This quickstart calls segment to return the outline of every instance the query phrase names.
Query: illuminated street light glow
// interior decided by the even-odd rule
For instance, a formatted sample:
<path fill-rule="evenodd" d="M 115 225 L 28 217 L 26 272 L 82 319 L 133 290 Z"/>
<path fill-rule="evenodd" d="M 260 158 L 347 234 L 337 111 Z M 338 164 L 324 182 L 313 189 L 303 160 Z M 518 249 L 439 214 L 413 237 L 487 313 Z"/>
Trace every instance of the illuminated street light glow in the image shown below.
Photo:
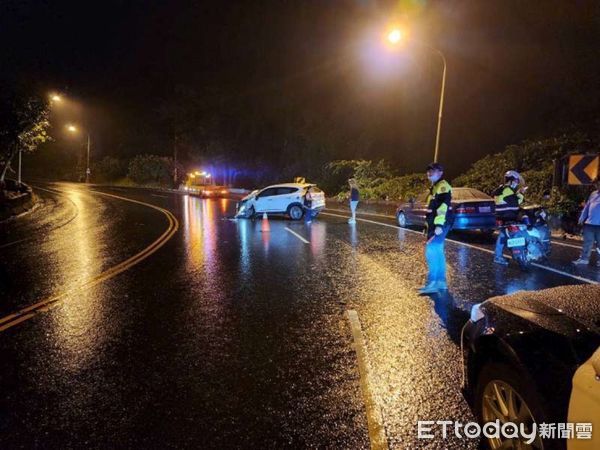
<path fill-rule="evenodd" d="M 387 39 L 389 43 L 393 44 L 397 44 L 404 39 L 405 36 L 404 31 L 398 28 L 393 28 L 387 35 Z"/>
<path fill-rule="evenodd" d="M 51 94 L 50 95 L 50 100 L 54 102 L 60 102 L 62 101 L 62 97 L 58 94 L 55 93 Z"/>
<path fill-rule="evenodd" d="M 66 128 L 68 131 L 73 133 L 78 131 L 77 127 L 75 125 L 71 124 L 67 124 L 66 127 Z"/>

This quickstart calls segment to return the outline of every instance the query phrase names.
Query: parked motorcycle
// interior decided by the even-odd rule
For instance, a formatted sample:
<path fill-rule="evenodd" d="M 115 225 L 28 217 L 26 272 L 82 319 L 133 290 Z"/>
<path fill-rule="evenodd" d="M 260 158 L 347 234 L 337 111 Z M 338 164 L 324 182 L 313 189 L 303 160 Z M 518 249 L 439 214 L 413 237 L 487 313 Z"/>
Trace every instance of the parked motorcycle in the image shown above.
<path fill-rule="evenodd" d="M 508 223 L 501 226 L 499 232 L 505 234 L 507 247 L 511 252 L 514 259 L 522 270 L 528 270 L 533 262 L 537 262 L 548 258 L 551 251 L 551 239 L 550 230 L 547 222 L 548 214 L 543 208 L 535 212 L 534 222 L 525 214 L 520 221 L 513 223 Z"/>

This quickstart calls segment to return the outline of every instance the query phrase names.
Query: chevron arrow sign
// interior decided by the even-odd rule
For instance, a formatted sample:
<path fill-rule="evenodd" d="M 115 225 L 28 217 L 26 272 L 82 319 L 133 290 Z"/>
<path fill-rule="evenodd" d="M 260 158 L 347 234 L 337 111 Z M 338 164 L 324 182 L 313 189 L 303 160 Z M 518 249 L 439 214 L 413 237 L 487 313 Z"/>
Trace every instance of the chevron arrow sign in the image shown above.
<path fill-rule="evenodd" d="M 589 154 L 585 155 L 569 155 L 569 161 L 568 184 L 571 185 L 584 185 L 591 184 L 599 174 L 599 155 L 595 154 Z"/>

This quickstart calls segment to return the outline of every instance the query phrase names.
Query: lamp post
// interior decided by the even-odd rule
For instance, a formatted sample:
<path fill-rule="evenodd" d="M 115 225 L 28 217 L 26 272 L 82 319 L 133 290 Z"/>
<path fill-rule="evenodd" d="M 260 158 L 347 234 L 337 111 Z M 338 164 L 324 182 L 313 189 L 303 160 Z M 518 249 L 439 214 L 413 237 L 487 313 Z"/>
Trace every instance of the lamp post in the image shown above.
<path fill-rule="evenodd" d="M 434 154 L 434 162 L 438 162 L 439 147 L 443 110 L 444 101 L 447 66 L 445 55 L 438 49 L 430 45 L 422 43 L 418 43 L 419 45 L 428 49 L 439 55 L 442 61 L 443 65 L 440 96 L 437 125 Z M 396 46 L 406 39 L 406 34 L 399 28 L 392 28 L 388 33 L 386 37 L 389 44 Z"/>
<path fill-rule="evenodd" d="M 21 186 L 22 174 L 22 152 L 21 148 L 19 148 L 18 157 L 18 184 L 19 188 Z"/>
<path fill-rule="evenodd" d="M 89 184 L 89 178 L 91 173 L 90 164 L 90 156 L 91 142 L 90 133 L 86 131 L 87 137 L 87 144 L 86 169 L 85 182 Z M 78 128 L 74 125 L 69 123 L 66 127 L 69 132 L 72 133 L 76 133 L 78 132 Z"/>

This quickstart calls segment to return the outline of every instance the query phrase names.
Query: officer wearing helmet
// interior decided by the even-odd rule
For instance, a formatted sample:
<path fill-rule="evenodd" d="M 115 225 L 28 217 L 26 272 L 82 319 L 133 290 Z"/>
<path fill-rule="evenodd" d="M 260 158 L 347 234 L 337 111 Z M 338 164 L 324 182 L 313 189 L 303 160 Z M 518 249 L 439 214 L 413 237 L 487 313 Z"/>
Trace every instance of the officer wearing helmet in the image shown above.
<path fill-rule="evenodd" d="M 524 199 L 522 192 L 525 189 L 519 189 L 519 185 L 523 183 L 523 178 L 517 171 L 509 170 L 504 174 L 504 184 L 499 187 L 494 191 L 495 211 L 498 224 L 501 225 L 507 222 L 513 222 L 518 219 L 520 207 Z M 496 243 L 494 262 L 501 265 L 508 265 L 508 261 L 503 255 L 503 251 L 506 244 L 506 238 L 503 233 L 499 233 Z"/>
<path fill-rule="evenodd" d="M 427 242 L 425 248 L 425 255 L 429 270 L 427 282 L 425 286 L 418 291 L 423 294 L 432 294 L 447 289 L 446 274 L 446 265 L 444 251 L 444 244 L 445 238 L 451 226 L 452 219 L 451 202 L 451 193 L 452 189 L 450 185 L 443 177 L 444 168 L 438 163 L 432 163 L 427 168 L 427 176 L 431 184 L 427 202 L 428 206 L 426 218 L 427 226 Z"/>

